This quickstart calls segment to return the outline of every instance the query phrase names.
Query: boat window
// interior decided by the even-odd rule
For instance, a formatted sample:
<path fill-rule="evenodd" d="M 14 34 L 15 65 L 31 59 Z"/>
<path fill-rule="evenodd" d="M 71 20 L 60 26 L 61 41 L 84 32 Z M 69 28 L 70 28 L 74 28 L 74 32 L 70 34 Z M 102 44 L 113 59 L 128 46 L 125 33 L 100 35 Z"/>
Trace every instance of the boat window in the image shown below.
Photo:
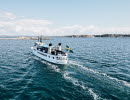
<path fill-rule="evenodd" d="M 50 59 L 50 56 L 49 57 Z"/>
<path fill-rule="evenodd" d="M 54 57 L 53 58 L 54 60 Z"/>

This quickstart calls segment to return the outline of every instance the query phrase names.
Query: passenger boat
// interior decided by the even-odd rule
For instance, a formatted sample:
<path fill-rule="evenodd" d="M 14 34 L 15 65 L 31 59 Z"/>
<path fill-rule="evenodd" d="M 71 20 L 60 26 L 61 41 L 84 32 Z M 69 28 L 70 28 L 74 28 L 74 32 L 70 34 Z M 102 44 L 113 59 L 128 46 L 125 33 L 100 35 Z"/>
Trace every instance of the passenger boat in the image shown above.
<path fill-rule="evenodd" d="M 54 48 L 54 47 L 51 42 L 49 45 L 46 45 L 45 42 L 44 44 L 40 38 L 40 41 L 34 43 L 33 47 L 31 47 L 33 54 L 36 55 L 36 56 L 41 58 L 42 59 L 55 64 L 67 64 L 68 60 L 68 56 L 67 52 L 62 51 L 61 48 L 61 43 L 59 43 L 57 48 Z"/>

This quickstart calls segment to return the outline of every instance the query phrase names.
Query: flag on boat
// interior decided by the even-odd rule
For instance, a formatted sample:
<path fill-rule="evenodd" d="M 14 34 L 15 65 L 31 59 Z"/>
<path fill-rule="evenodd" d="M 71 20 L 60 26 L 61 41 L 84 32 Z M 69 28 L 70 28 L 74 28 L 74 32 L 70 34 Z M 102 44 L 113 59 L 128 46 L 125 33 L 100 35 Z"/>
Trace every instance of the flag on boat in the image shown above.
<path fill-rule="evenodd" d="M 74 51 L 70 48 L 68 47 L 70 46 L 66 45 L 66 50 L 69 52 L 74 53 Z"/>

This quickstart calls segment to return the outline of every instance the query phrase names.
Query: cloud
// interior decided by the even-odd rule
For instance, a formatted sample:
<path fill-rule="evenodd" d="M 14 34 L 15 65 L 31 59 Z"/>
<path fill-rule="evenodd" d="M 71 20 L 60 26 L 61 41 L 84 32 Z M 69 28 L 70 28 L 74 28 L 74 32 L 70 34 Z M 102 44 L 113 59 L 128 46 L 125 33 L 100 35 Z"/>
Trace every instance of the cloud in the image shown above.
<path fill-rule="evenodd" d="M 13 13 L 7 12 L 0 12 L 0 18 L 3 20 L 12 20 L 16 18 L 16 17 Z"/>
<path fill-rule="evenodd" d="M 17 17 L 13 14 L 8 12 L 4 12 L 0 13 L 0 35 L 34 35 L 32 34 L 37 35 L 38 33 L 38 35 L 42 33 L 43 32 L 49 33 L 50 32 L 48 27 L 52 24 L 52 22 L 47 20 L 35 19 L 29 19 L 22 17 Z"/>
<path fill-rule="evenodd" d="M 130 34 L 130 27 L 118 27 L 106 28 L 102 28 L 92 25 L 86 26 L 79 25 L 75 25 L 71 26 L 67 26 L 57 29 L 56 29 L 52 32 L 56 34 L 57 33 L 62 33 L 58 35 L 69 35 L 76 34 L 74 35 L 85 34 L 91 35 L 98 34 Z"/>
<path fill-rule="evenodd" d="M 130 27 L 119 27 L 105 28 L 101 28 L 94 25 L 85 26 L 79 25 L 64 26 L 55 28 L 53 27 L 54 23 L 52 21 L 41 19 L 34 19 L 23 17 L 16 16 L 15 14 L 8 12 L 0 12 L 0 35 L 41 35 L 39 34 L 48 35 L 71 35 L 76 34 L 74 35 L 83 34 L 110 34 L 117 34 L 115 33 L 122 34 L 130 34 Z"/>

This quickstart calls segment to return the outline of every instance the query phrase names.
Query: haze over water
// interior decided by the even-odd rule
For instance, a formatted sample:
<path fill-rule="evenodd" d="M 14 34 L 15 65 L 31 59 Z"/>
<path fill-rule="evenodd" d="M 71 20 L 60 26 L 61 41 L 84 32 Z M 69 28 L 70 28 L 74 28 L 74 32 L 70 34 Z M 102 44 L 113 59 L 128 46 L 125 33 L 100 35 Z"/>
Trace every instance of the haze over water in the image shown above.
<path fill-rule="evenodd" d="M 69 45 L 73 49 L 75 53 L 69 55 L 69 61 L 68 65 L 62 66 L 64 65 L 55 65 L 47 62 L 35 56 L 31 52 L 31 47 L 36 40 L 0 40 L 0 81 L 0 99 L 3 100 L 43 100 L 47 99 L 52 100 L 129 100 L 130 98 L 130 47 L 129 42 L 130 44 L 130 38 L 68 38 L 62 37 L 64 38 L 54 38 L 53 40 L 49 40 L 43 41 L 47 44 L 51 43 L 56 45 L 60 42 L 63 43 L 61 48 L 65 49 L 65 45 Z"/>

